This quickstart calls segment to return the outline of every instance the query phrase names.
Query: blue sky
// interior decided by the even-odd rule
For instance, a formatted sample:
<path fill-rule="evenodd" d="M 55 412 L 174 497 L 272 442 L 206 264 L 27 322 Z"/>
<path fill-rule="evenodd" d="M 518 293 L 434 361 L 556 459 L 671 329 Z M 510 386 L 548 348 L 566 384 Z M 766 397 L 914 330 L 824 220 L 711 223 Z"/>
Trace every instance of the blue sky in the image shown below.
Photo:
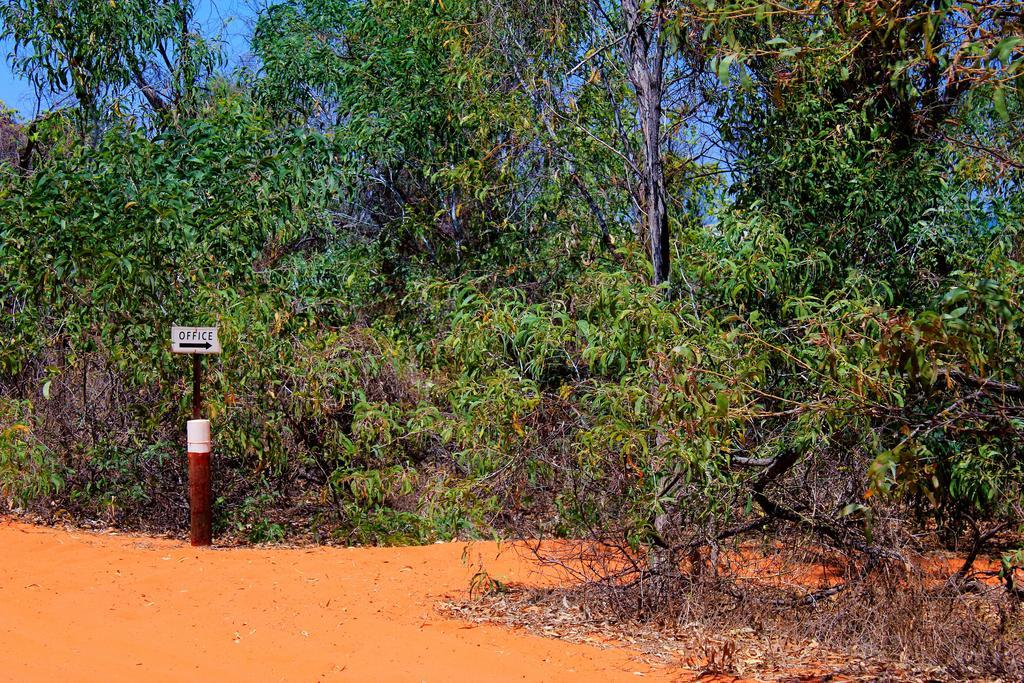
<path fill-rule="evenodd" d="M 30 85 L 16 76 L 11 71 L 8 59 L 13 45 L 8 41 L 0 41 L 0 47 L 5 57 L 4 63 L 0 67 L 0 100 L 8 107 L 19 110 L 23 115 L 30 114 L 34 105 L 34 99 Z"/>
<path fill-rule="evenodd" d="M 205 36 L 221 36 L 226 55 L 232 64 L 246 56 L 251 26 L 260 6 L 264 4 L 258 0 L 196 0 L 195 19 L 201 26 Z M 0 53 L 4 58 L 0 66 L 0 101 L 19 112 L 23 118 L 32 117 L 36 107 L 36 98 L 31 85 L 11 71 L 10 58 L 13 46 L 9 41 L 0 41 Z"/>

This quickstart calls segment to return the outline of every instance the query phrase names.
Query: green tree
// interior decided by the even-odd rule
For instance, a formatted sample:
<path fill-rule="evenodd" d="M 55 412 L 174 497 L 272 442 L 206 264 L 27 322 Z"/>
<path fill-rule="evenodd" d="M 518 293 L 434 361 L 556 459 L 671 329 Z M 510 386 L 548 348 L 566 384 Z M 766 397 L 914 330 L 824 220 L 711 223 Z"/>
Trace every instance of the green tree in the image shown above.
<path fill-rule="evenodd" d="M 15 70 L 30 80 L 40 94 L 55 96 L 59 104 L 70 98 L 81 109 L 87 128 L 94 128 L 106 115 L 126 116 L 140 104 L 159 123 L 195 106 L 197 88 L 210 71 L 215 58 L 209 44 L 196 33 L 193 23 L 194 6 L 191 0 L 60 0 L 16 0 L 0 6 L 1 35 L 14 41 L 14 51 L 11 60 Z M 136 92 L 142 96 L 142 102 L 136 100 Z"/>

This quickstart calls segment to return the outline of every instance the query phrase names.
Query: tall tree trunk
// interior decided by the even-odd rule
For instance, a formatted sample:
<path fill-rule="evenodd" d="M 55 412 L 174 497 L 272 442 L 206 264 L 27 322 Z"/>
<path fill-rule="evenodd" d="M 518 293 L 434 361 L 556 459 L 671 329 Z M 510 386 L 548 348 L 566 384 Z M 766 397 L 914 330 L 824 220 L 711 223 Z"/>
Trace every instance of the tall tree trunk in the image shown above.
<path fill-rule="evenodd" d="M 661 153 L 661 125 L 665 48 L 662 33 L 665 17 L 663 2 L 658 2 L 648 11 L 643 11 L 641 0 L 621 0 L 627 35 L 626 43 L 629 60 L 629 77 L 635 91 L 643 138 L 642 180 L 643 192 L 643 226 L 653 268 L 653 284 L 658 285 L 668 280 L 670 271 L 669 228 L 663 163 Z"/>

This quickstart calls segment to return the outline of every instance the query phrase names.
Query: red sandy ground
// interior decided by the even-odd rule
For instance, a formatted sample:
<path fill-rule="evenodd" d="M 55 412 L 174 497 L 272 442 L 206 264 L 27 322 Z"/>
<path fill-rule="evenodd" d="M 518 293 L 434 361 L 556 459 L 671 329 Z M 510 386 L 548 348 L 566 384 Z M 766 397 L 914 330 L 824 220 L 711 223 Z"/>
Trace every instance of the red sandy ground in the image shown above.
<path fill-rule="evenodd" d="M 37 527 L 0 518 L 0 680 L 20 683 L 90 681 L 202 681 L 255 683 L 265 681 L 598 681 L 679 680 L 682 671 L 645 665 L 637 652 L 566 643 L 492 625 L 475 625 L 442 618 L 434 606 L 447 596 L 464 596 L 474 569 L 462 561 L 465 542 L 406 548 L 306 548 L 194 549 L 178 541 Z M 530 581 L 531 563 L 508 550 L 495 559 L 496 544 L 473 544 L 469 558 L 482 557 L 491 576 L 514 581 Z"/>

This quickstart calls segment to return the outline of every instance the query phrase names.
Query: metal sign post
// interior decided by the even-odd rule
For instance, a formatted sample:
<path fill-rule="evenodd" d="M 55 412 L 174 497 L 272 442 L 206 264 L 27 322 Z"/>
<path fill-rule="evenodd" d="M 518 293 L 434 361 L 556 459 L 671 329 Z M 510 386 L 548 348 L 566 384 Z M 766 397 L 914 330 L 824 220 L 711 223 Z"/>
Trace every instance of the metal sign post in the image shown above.
<path fill-rule="evenodd" d="M 192 355 L 193 367 L 192 406 L 192 419 L 187 422 L 187 449 L 189 465 L 190 525 L 190 541 L 192 546 L 209 546 L 212 541 L 212 525 L 211 508 L 212 492 L 210 470 L 212 447 L 210 420 L 201 419 L 202 398 L 201 383 L 202 372 L 201 355 L 220 354 L 221 348 L 216 327 L 186 327 L 172 326 L 171 331 L 172 353 Z"/>
<path fill-rule="evenodd" d="M 201 358 L 199 354 L 192 355 L 193 375 L 192 400 L 192 419 L 200 419 L 201 415 L 202 398 L 201 387 L 201 379 L 202 373 Z"/>

